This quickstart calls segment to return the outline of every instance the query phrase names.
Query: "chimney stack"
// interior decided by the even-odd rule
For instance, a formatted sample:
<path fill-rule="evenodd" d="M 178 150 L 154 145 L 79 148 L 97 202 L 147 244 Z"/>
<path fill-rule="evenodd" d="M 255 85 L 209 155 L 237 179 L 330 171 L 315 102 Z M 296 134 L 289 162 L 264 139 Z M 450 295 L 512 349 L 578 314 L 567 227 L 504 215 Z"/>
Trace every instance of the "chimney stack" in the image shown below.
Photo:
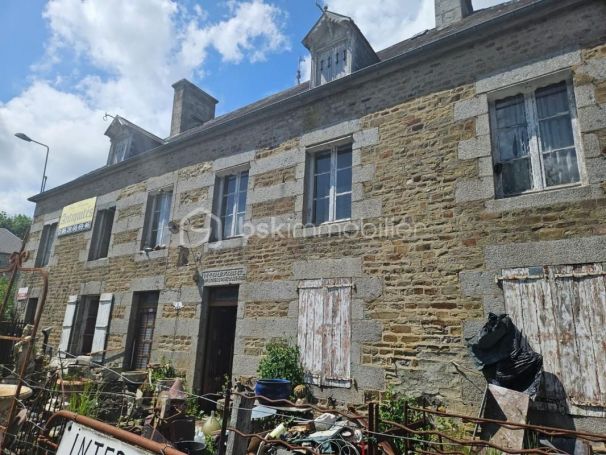
<path fill-rule="evenodd" d="M 459 21 L 473 12 L 471 0 L 435 0 L 435 20 L 437 29 L 442 29 L 450 25 Z"/>
<path fill-rule="evenodd" d="M 171 85 L 174 89 L 174 94 L 170 136 L 174 136 L 188 130 L 201 125 L 215 117 L 215 107 L 218 101 L 185 78 Z"/>

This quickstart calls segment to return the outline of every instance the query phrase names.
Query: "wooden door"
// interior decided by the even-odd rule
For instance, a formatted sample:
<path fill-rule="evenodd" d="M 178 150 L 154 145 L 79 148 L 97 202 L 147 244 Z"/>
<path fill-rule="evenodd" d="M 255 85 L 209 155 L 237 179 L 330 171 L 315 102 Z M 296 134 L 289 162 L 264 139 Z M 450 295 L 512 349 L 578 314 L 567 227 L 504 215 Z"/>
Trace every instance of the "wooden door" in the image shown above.
<path fill-rule="evenodd" d="M 213 393 L 221 391 L 226 379 L 231 377 L 232 371 L 236 324 L 237 312 L 238 287 L 223 287 L 219 288 L 212 288 L 209 292 L 209 307 L 203 375 L 202 393 Z"/>

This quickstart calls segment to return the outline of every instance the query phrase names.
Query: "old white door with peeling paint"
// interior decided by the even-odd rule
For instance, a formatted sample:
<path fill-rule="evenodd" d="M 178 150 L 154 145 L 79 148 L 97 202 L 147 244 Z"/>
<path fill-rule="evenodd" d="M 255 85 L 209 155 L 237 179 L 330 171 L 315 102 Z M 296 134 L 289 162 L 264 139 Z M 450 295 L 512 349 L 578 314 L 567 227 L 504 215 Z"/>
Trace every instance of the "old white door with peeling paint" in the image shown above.
<path fill-rule="evenodd" d="M 588 264 L 510 269 L 503 270 L 502 279 L 506 310 L 514 322 L 527 338 L 531 346 L 543 355 L 545 375 L 545 394 L 547 399 L 556 400 L 565 396 L 572 414 L 606 416 L 606 281 L 601 264 Z"/>

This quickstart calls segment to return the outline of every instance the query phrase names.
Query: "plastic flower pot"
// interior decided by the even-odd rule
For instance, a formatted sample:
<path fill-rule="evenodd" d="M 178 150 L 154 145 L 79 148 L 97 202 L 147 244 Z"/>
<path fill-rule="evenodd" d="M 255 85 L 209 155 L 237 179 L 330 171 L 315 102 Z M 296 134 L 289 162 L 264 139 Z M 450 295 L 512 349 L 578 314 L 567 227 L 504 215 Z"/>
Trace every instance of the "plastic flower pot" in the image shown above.
<path fill-rule="evenodd" d="M 287 400 L 290 396 L 292 389 L 292 385 L 290 381 L 286 379 L 259 379 L 256 384 L 255 389 L 255 394 L 271 400 Z M 271 404 L 267 400 L 259 399 L 260 402 L 266 404 Z"/>

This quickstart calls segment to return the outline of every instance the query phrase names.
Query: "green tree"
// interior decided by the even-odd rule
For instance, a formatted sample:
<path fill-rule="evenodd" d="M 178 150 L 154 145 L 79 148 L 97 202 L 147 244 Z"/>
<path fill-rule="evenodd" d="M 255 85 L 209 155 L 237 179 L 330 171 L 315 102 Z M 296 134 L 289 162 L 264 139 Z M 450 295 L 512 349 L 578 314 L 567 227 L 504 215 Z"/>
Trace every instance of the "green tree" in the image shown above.
<path fill-rule="evenodd" d="M 0 307 L 4 300 L 7 290 L 8 292 L 9 277 L 0 275 Z M 11 295 L 8 301 L 7 307 L 5 309 L 5 314 L 9 319 L 14 309 L 14 301 L 15 287 L 11 291 Z"/>
<path fill-rule="evenodd" d="M 20 214 L 9 216 L 5 211 L 0 211 L 0 228 L 5 228 L 7 229 L 20 238 L 23 239 L 26 233 L 32 222 L 31 218 L 24 214 Z"/>

